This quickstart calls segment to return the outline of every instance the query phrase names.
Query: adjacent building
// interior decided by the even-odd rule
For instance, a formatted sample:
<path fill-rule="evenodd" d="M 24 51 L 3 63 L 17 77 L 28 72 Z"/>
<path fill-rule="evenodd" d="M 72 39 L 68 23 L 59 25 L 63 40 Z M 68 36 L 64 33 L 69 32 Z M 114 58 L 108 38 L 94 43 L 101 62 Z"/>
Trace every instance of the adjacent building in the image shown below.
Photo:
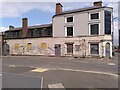
<path fill-rule="evenodd" d="M 120 48 L 120 0 L 118 3 L 118 25 L 119 37 L 118 36 L 119 44 L 119 50 Z"/>
<path fill-rule="evenodd" d="M 8 31 L 5 32 L 5 41 L 4 41 L 9 50 L 5 52 L 9 51 L 9 54 L 20 55 L 33 55 L 62 56 L 66 56 L 85 57 L 112 57 L 112 44 L 111 25 L 113 8 L 109 7 L 103 6 L 101 1 L 97 1 L 99 2 L 94 2 L 92 7 L 76 9 L 77 10 L 63 11 L 62 12 L 62 7 L 63 7 L 61 3 L 57 3 L 56 6 L 56 10 L 55 14 L 52 18 L 52 23 L 43 25 L 28 26 L 28 19 L 23 17 L 22 22 L 22 27 L 18 28 L 13 27 L 15 26 L 10 26 Z"/>

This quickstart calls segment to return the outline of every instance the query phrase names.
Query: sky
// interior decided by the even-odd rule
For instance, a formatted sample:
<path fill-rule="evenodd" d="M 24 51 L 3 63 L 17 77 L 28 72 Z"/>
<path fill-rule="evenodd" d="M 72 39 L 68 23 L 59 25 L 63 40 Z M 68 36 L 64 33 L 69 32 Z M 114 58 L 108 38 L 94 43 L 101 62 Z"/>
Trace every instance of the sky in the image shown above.
<path fill-rule="evenodd" d="M 44 0 L 44 3 L 43 0 L 19 0 L 19 2 L 16 0 L 0 0 L 0 32 L 8 30 L 9 25 L 13 25 L 15 27 L 21 27 L 22 22 L 22 18 L 27 17 L 29 22 L 29 26 L 36 25 L 52 23 L 52 17 L 55 13 L 55 5 L 58 1 L 59 2 L 63 5 L 63 11 L 65 11 L 75 9 L 86 7 L 90 7 L 93 6 L 93 2 L 99 0 L 50 0 L 51 2 L 47 1 L 49 0 Z M 116 3 L 120 0 L 102 0 L 104 6 L 108 6 L 113 7 L 113 17 L 118 17 L 118 3 Z M 114 19 L 114 42 L 117 46 L 118 42 L 118 20 L 116 19 Z"/>

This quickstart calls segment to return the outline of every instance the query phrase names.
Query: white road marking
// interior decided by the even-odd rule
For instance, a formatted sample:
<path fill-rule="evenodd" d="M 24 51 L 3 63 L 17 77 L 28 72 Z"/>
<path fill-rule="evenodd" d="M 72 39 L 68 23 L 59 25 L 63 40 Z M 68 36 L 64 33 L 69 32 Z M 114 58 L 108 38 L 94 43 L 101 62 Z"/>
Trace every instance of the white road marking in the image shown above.
<path fill-rule="evenodd" d="M 71 71 L 82 72 L 90 73 L 99 74 L 109 75 L 117 77 L 119 76 L 116 74 L 103 72 L 91 71 L 83 70 L 71 69 L 65 69 L 59 68 L 59 70 L 61 70 Z"/>
<path fill-rule="evenodd" d="M 61 68 L 51 68 L 39 67 L 30 66 L 20 65 L 16 65 L 17 68 L 17 66 L 22 67 L 26 67 L 37 68 L 35 69 L 40 68 L 44 69 L 45 68 L 45 69 L 54 70 L 59 70 L 70 71 L 83 72 L 96 74 L 100 74 L 109 75 L 117 77 L 119 76 L 116 74 L 104 72 L 93 71 L 81 70 L 77 69 L 73 69 Z M 7 65 L 8 64 L 3 64 L 3 65 Z M 8 65 L 8 66 L 9 66 L 10 65 Z"/>
<path fill-rule="evenodd" d="M 58 88 L 62 88 L 60 89 L 65 90 L 65 88 L 62 83 L 58 83 L 54 84 L 49 84 L 48 87 L 49 89 Z"/>
<path fill-rule="evenodd" d="M 42 90 L 43 86 L 43 78 L 42 76 L 41 83 L 41 90 Z"/>
<path fill-rule="evenodd" d="M 108 65 L 109 65 L 113 66 L 117 64 L 113 63 L 108 63 Z"/>
<path fill-rule="evenodd" d="M 14 65 L 9 65 L 9 67 L 17 67 Z"/>
<path fill-rule="evenodd" d="M 31 72 L 44 72 L 50 70 L 48 69 L 42 68 L 39 68 L 31 70 Z"/>
<path fill-rule="evenodd" d="M 16 75 L 28 77 L 37 78 L 42 78 L 40 77 L 31 75 L 19 74 L 13 73 L 3 72 L 3 73 L 11 75 Z"/>
<path fill-rule="evenodd" d="M 0 74 L 1 77 L 3 75 L 1 74 Z"/>

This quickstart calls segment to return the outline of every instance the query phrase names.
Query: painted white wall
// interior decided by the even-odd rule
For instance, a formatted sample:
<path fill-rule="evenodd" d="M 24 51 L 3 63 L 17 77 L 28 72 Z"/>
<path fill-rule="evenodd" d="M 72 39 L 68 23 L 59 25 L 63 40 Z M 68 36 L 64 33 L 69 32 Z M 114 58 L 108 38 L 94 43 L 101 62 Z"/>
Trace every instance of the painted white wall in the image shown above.
<path fill-rule="evenodd" d="M 73 49 L 74 49 L 73 52 L 74 56 L 79 56 L 85 53 L 82 52 L 85 52 L 84 50 L 80 51 L 75 51 L 75 45 L 80 45 L 82 44 L 82 40 L 85 39 L 86 50 L 86 56 L 90 56 L 90 45 L 89 45 L 90 43 L 88 42 L 100 42 L 99 49 L 99 54 L 101 58 L 103 56 L 102 52 L 104 52 L 104 57 L 105 55 L 105 50 L 106 49 L 102 50 L 102 46 L 106 47 L 105 46 L 105 42 L 106 44 L 108 40 L 109 41 L 111 46 L 111 57 L 112 55 L 112 42 L 109 40 L 111 40 L 111 36 L 109 35 L 106 36 L 101 36 L 95 37 L 97 36 L 81 37 L 75 37 L 69 38 L 71 37 L 67 38 L 69 37 L 65 38 L 64 37 L 58 38 L 36 38 L 20 39 L 12 39 L 7 41 L 9 42 L 7 42 L 10 46 L 10 54 L 16 54 L 22 50 L 22 48 L 16 51 L 14 48 L 15 44 L 18 43 L 19 45 L 24 47 L 25 49 L 24 54 L 35 55 L 55 55 L 55 50 L 54 48 L 55 44 L 61 44 L 61 55 L 63 56 L 67 54 L 67 48 L 66 43 L 72 43 L 70 42 L 74 43 L 73 46 L 74 46 Z M 47 43 L 47 47 L 48 45 L 47 49 L 40 52 L 39 49 L 42 42 L 43 44 L 43 42 Z M 28 43 L 32 43 L 33 48 L 32 49 L 29 53 L 26 48 L 27 44 Z M 101 40 L 107 40 L 106 41 L 106 42 L 104 41 L 102 44 Z"/>
<path fill-rule="evenodd" d="M 53 18 L 53 37 L 65 37 L 66 33 L 64 32 L 66 31 L 65 27 L 70 26 L 74 26 L 74 36 L 90 35 L 90 25 L 93 24 L 99 24 L 99 35 L 104 35 L 104 29 L 105 29 L 104 25 L 105 27 L 104 22 L 104 10 L 107 10 L 112 12 L 112 9 L 110 8 L 103 8 L 99 9 L 91 10 L 87 11 L 74 13 L 62 15 L 56 16 Z M 99 19 L 95 20 L 90 20 L 90 14 L 94 14 L 92 13 L 99 13 Z M 66 17 L 71 17 L 69 16 L 73 16 L 73 23 L 66 23 Z"/>

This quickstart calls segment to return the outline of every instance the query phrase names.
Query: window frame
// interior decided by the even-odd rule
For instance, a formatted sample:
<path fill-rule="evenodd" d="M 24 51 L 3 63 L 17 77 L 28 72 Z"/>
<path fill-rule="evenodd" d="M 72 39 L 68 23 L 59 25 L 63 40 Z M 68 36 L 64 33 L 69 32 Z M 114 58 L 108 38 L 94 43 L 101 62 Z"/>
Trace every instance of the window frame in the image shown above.
<path fill-rule="evenodd" d="M 73 37 L 74 35 L 74 26 L 66 26 L 65 29 L 65 37 Z M 72 36 L 68 36 L 67 33 L 67 27 L 73 27 L 73 35 Z"/>
<path fill-rule="evenodd" d="M 108 10 L 105 10 L 104 13 L 104 34 L 107 35 L 111 35 L 112 33 L 112 12 Z M 106 24 L 106 20 L 108 17 L 106 19 L 106 12 L 110 12 L 111 17 L 110 18 L 110 27 L 111 25 L 110 29 L 110 33 L 105 32 L 109 29 L 105 27 L 109 25 L 106 25 L 109 23 L 107 22 Z M 106 29 L 107 29 L 107 30 L 106 31 Z"/>
<path fill-rule="evenodd" d="M 90 13 L 89 14 L 89 20 L 100 20 L 100 12 L 92 12 Z M 95 14 L 98 13 L 99 17 L 98 19 L 91 19 L 91 14 Z"/>
<path fill-rule="evenodd" d="M 100 23 L 93 23 L 93 24 L 89 24 L 89 35 L 100 35 Z M 95 25 L 96 24 L 98 24 L 98 34 L 91 34 L 91 25 Z"/>
<path fill-rule="evenodd" d="M 74 23 L 74 16 L 66 16 L 65 19 L 65 23 Z M 67 18 L 71 18 L 69 17 L 73 17 L 73 22 L 67 22 Z"/>
<path fill-rule="evenodd" d="M 90 43 L 89 45 L 89 49 L 90 53 L 89 51 L 90 55 L 99 55 L 100 53 L 100 44 L 98 43 Z M 96 45 L 94 44 L 98 45 L 98 53 L 94 54 L 91 53 L 91 44 L 92 44 Z"/>

